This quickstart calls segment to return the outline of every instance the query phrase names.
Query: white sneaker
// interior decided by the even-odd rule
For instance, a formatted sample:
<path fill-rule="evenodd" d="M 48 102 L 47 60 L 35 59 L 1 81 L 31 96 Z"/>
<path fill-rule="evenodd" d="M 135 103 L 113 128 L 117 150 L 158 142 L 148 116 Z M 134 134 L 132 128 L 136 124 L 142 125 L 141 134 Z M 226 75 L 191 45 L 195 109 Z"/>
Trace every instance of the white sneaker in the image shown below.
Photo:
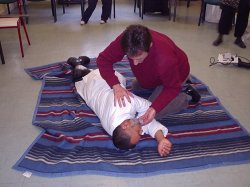
<path fill-rule="evenodd" d="M 87 24 L 85 21 L 81 20 L 80 23 L 80 25 L 84 25 Z"/>
<path fill-rule="evenodd" d="M 105 24 L 107 22 L 103 20 L 102 21 L 101 19 L 100 24 Z"/>

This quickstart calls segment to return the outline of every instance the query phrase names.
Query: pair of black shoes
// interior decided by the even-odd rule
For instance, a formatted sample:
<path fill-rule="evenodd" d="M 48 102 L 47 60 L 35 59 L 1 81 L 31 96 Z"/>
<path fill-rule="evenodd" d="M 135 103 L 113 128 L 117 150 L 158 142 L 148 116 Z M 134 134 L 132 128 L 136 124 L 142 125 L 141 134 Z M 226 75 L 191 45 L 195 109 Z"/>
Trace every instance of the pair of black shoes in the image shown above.
<path fill-rule="evenodd" d="M 246 48 L 246 46 L 244 42 L 242 41 L 241 37 L 240 37 L 236 38 L 236 40 L 234 41 L 234 45 L 235 44 L 241 48 L 244 48 L 242 49 Z M 220 35 L 213 43 L 214 46 L 216 46 L 220 45 L 223 41 L 222 37 Z"/>
<path fill-rule="evenodd" d="M 83 77 L 89 73 L 91 71 L 88 69 L 82 69 L 76 66 L 79 66 L 77 65 L 87 66 L 90 62 L 90 58 L 86 56 L 80 56 L 79 58 L 73 57 L 68 58 L 67 63 L 73 68 L 72 73 L 73 82 L 76 82 L 82 80 L 82 76 Z"/>
<path fill-rule="evenodd" d="M 192 104 L 196 104 L 200 101 L 201 97 L 199 93 L 190 85 L 188 84 L 187 88 L 184 90 L 184 94 L 185 92 L 186 94 L 191 96 L 192 98 L 190 102 L 188 103 Z"/>
<path fill-rule="evenodd" d="M 67 63 L 73 67 L 74 69 L 77 65 L 81 65 L 85 66 L 89 64 L 90 62 L 90 58 L 86 56 L 81 56 L 77 58 L 75 57 L 70 57 L 68 58 Z"/>

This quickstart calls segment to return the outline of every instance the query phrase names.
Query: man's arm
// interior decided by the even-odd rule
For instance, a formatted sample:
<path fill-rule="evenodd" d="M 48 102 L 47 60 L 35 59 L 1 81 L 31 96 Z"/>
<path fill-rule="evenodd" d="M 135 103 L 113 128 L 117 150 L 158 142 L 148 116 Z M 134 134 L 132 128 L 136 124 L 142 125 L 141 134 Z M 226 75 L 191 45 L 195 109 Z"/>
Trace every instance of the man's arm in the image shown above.
<path fill-rule="evenodd" d="M 167 156 L 170 152 L 172 147 L 172 143 L 167 139 L 164 136 L 162 130 L 158 130 L 155 135 L 155 139 L 157 140 L 158 144 L 158 152 L 160 155 L 160 156 L 164 157 L 162 156 Z"/>
<path fill-rule="evenodd" d="M 154 119 L 150 122 L 150 123 L 142 127 L 144 133 L 148 134 L 156 139 L 158 143 L 158 154 L 159 152 L 160 156 L 164 156 L 168 155 L 171 150 L 172 145 L 170 141 L 164 137 L 167 135 L 168 131 L 168 129 L 160 123 Z M 151 102 L 135 95 L 134 96 L 136 110 L 138 113 L 138 117 L 142 116 L 149 108 L 149 107 L 151 104 Z"/>

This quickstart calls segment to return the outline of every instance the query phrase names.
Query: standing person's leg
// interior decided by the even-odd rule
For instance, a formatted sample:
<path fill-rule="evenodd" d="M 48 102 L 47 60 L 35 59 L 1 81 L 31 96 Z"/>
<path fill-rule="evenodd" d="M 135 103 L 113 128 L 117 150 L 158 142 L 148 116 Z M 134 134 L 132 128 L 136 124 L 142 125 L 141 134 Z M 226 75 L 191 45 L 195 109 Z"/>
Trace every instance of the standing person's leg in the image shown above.
<path fill-rule="evenodd" d="M 245 32 L 246 29 L 248 24 L 249 12 L 249 2 L 246 0 L 240 0 L 237 16 L 235 28 L 235 32 L 234 35 L 236 37 L 235 44 L 242 48 L 246 48 L 246 46 L 242 40 L 242 37 Z"/>
<path fill-rule="evenodd" d="M 87 24 L 87 23 L 89 20 L 96 7 L 98 0 L 88 0 L 88 7 L 84 12 L 83 16 L 81 20 L 81 24 Z"/>
<path fill-rule="evenodd" d="M 221 8 L 222 10 L 220 19 L 218 25 L 218 32 L 219 34 L 217 38 L 213 43 L 214 46 L 218 46 L 219 45 L 223 42 L 223 35 L 228 34 L 232 28 L 232 26 L 233 18 L 235 14 L 235 10 L 232 8 L 227 6 L 223 6 L 222 4 Z"/>
<path fill-rule="evenodd" d="M 103 24 L 101 23 L 106 23 L 111 14 L 112 2 L 112 0 L 102 0 L 102 7 L 101 22 L 99 23 Z"/>

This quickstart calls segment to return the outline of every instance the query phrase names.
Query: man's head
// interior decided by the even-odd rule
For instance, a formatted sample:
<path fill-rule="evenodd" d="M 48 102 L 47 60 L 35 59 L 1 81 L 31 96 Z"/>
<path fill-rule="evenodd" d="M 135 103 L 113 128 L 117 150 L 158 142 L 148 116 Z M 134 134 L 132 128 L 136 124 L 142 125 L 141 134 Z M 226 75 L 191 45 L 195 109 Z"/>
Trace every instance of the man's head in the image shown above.
<path fill-rule="evenodd" d="M 114 145 L 119 149 L 125 150 L 132 149 L 134 148 L 139 141 L 142 133 L 142 129 L 138 119 L 126 119 L 128 120 L 124 120 L 114 131 L 112 137 Z"/>
<path fill-rule="evenodd" d="M 122 49 L 123 49 L 129 58 L 133 60 L 134 64 L 134 65 L 138 65 L 138 64 L 143 62 L 143 60 L 147 57 L 150 47 L 152 44 L 151 34 L 150 33 L 148 28 L 141 25 L 131 25 L 124 31 L 123 36 L 121 42 Z"/>

